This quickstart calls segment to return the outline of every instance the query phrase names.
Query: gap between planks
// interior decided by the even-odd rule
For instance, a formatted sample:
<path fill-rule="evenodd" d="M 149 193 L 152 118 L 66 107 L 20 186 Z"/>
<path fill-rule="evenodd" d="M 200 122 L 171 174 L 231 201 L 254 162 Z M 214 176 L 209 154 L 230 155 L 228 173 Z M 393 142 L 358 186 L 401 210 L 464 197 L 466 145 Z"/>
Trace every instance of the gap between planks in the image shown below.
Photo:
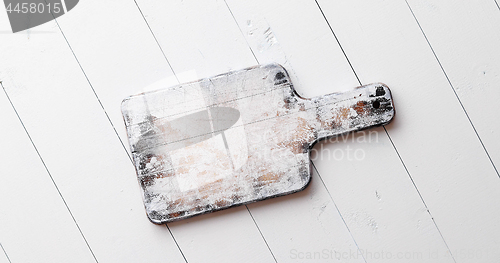
<path fill-rule="evenodd" d="M 67 203 L 59 189 L 56 183 L 46 165 L 30 135 L 21 118 L 15 107 L 1 81 L 0 84 L 3 90 L 5 95 L 14 111 L 31 143 L 38 156 L 44 167 L 53 184 L 55 188 L 62 200 L 70 215 L 74 222 L 84 241 L 93 257 L 96 262 L 98 261 L 84 234 L 76 220 Z M 9 260 L 10 261 L 7 255 L 2 245 L 2 249 Z"/>
<path fill-rule="evenodd" d="M 94 88 L 84 69 L 70 44 L 56 18 L 54 16 L 54 21 L 55 21 L 64 39 L 76 61 L 78 65 L 94 94 L 114 131 L 124 150 L 133 165 L 133 160 L 127 150 L 125 144 L 120 137 L 116 129 Z M 136 6 L 148 28 L 155 41 L 176 79 L 178 84 L 181 84 L 171 64 L 161 46 L 159 43 L 157 38 L 151 28 L 137 2 L 134 0 Z M 245 206 L 256 227 L 269 250 L 275 262 L 277 261 L 267 242 L 265 238 L 252 215 L 250 210 L 246 204 Z M 171 236 L 183 258 L 186 263 L 188 262 L 181 248 L 168 225 L 169 224 L 165 224 Z M 252 49 L 247 43 L 253 55 L 257 62 L 258 62 Z M 80 232 L 83 237 L 83 233 L 78 225 L 77 225 Z M 85 241 L 90 250 L 92 251 L 87 241 Z M 58 191 L 64 202 L 64 199 L 58 189 Z M 97 263 L 97 260 L 93 252 L 92 253 Z M 55 186 L 57 187 L 56 183 L 52 180 Z M 76 223 L 76 221 L 71 213 L 71 215 Z M 228 10 L 232 13 L 228 6 Z M 46 166 L 47 173 L 49 172 Z M 66 205 L 68 209 L 70 208 Z M 26 129 L 26 133 L 28 133 Z M 42 159 L 40 155 L 40 159 Z"/>
<path fill-rule="evenodd" d="M 57 20 L 53 15 L 55 21 L 64 39 L 68 46 L 78 65 L 93 92 L 107 119 L 114 131 L 114 132 L 121 144 L 131 163 L 133 164 L 133 160 L 131 156 L 128 152 L 126 147 L 124 143 L 120 137 L 116 129 L 102 103 L 87 75 L 70 44 L 64 33 Z M 188 262 L 178 243 L 170 229 L 168 225 L 165 224 L 171 236 L 183 258 L 186 263 Z M 97 263 L 97 259 L 91 249 L 86 239 L 85 241 Z M 62 195 L 58 190 L 58 191 L 65 204 L 66 204 Z M 77 226 L 83 237 L 83 233 L 78 225 Z M 145 21 L 145 19 L 143 15 L 138 6 L 137 6 L 140 12 Z M 71 215 L 76 225 L 76 221 L 72 214 Z M 165 57 L 169 66 L 171 65 L 166 57 Z M 51 178 L 54 184 L 57 188 L 55 181 Z M 50 173 L 46 167 L 46 171 Z M 39 153 L 40 159 L 42 159 L 40 155 Z M 164 55 L 163 50 L 161 51 Z M 155 39 L 157 38 L 153 35 Z M 159 43 L 157 42 L 157 43 L 159 47 Z M 176 77 L 178 82 L 177 75 Z M 68 208 L 69 211 L 69 207 L 66 205 Z M 28 133 L 26 129 L 26 133 Z M 149 29 L 149 25 L 148 26 Z"/>
<path fill-rule="evenodd" d="M 393 141 L 390 135 L 385 126 L 383 128 L 394 149 L 404 168 L 407 174 L 419 196 L 426 210 L 430 216 L 435 227 L 444 243 L 454 262 L 456 261 L 449 247 L 431 213 L 429 209 L 413 179 Z M 343 53 L 345 57 L 360 85 L 363 85 L 357 74 L 348 57 L 341 44 L 334 31 L 322 9 L 320 5 L 317 0 L 315 1 L 321 13 L 332 33 Z M 430 47 L 430 42 L 429 45 Z M 491 157 L 490 160 L 491 162 Z M 319 177 L 319 172 L 318 175 Z M 326 184 L 325 187 L 326 189 Z M 353 239 L 354 241 L 354 236 Z"/>
<path fill-rule="evenodd" d="M 9 257 L 2 244 L 0 242 L 0 247 L 5 255 L 9 263 L 11 263 L 11 261 Z"/>
<path fill-rule="evenodd" d="M 448 76 L 438 57 L 425 33 L 412 9 L 407 0 L 405 1 L 411 13 L 421 32 L 433 54 L 443 73 L 452 90 L 468 120 L 476 135 L 489 160 L 495 171 L 498 177 L 500 178 L 500 175 L 490 155 L 478 133 L 463 104 L 458 95 L 454 86 Z M 499 4 L 495 1 L 496 3 Z"/>
<path fill-rule="evenodd" d="M 119 136 L 117 131 L 102 103 L 95 90 L 87 75 L 70 44 L 58 22 L 55 16 L 51 13 L 54 18 L 54 20 L 77 63 L 94 94 L 105 115 L 114 131 L 120 142 L 131 163 L 133 163 L 132 158 L 128 152 L 124 143 Z M 75 223 L 85 242 L 97 263 L 98 261 L 78 224 L 64 198 L 58 188 L 48 169 L 45 164 L 29 134 L 15 108 L 12 102 L 8 96 L 6 90 L 2 87 L 22 125 L 28 136 L 38 155 L 57 190 Z M 166 226 L 167 228 L 186 263 L 188 263 L 177 241 L 173 235 L 167 224 Z M 169 66 L 171 67 L 169 62 L 167 58 L 165 57 Z M 142 13 L 139 8 L 141 16 L 145 19 Z M 163 52 L 160 47 L 161 52 L 165 56 Z M 153 35 L 156 41 L 156 37 Z M 157 42 L 158 46 L 160 44 Z M 146 22 L 149 29 L 149 26 Z"/>
<path fill-rule="evenodd" d="M 323 179 L 320 175 L 318 170 L 315 165 L 313 161 L 311 160 L 312 165 L 318 176 L 322 184 L 326 190 L 336 209 L 341 219 L 348 231 L 348 232 L 357 248 L 358 251 L 361 255 L 365 263 L 367 262 L 365 257 L 364 253 L 360 253 L 361 251 L 360 252 L 359 246 L 354 237 L 351 231 L 337 205 L 330 192 L 325 183 Z"/>
<path fill-rule="evenodd" d="M 321 181 L 334 205 L 347 230 L 353 241 L 356 246 L 358 253 L 360 253 L 360 249 L 350 230 L 345 221 L 333 198 L 325 184 L 323 180 L 315 166 L 312 160 L 310 160 L 313 167 Z M 258 65 L 259 64 L 260 64 L 258 59 L 257 58 L 246 37 L 237 21 L 226 0 L 224 0 L 224 2 L 226 6 L 244 39 L 252 54 Z M 267 245 L 268 244 L 264 236 L 258 227 L 254 219 L 254 221 L 256 226 L 259 230 L 260 233 L 266 244 Z M 270 247 L 268 246 L 270 252 L 275 260 L 276 262 L 276 259 Z M 361 254 L 364 262 L 367 263 L 367 262 L 362 252 Z M 251 214 L 249 209 L 247 208 L 248 210 L 250 214 Z M 339 46 L 341 47 L 339 42 Z M 344 54 L 345 56 L 345 51 Z M 351 67 L 352 69 L 352 64 Z M 253 220 L 253 215 L 252 218 Z"/>
<path fill-rule="evenodd" d="M 137 0 L 134 0 L 134 2 L 148 28 L 156 43 L 164 57 L 170 68 L 175 77 L 178 84 L 181 84 L 179 79 L 166 55 L 159 42 L 156 36 L 151 28 L 140 7 L 136 1 Z M 244 205 L 262 238 L 275 262 L 277 262 L 276 258 L 274 255 L 258 225 L 251 212 L 248 206 Z M 187 260 L 184 255 L 180 246 L 175 239 L 175 237 L 174 236 L 169 227 L 169 231 L 173 238 L 181 253 L 184 258 L 184 259 L 187 263 Z M 247 44 L 255 59 L 257 60 L 253 51 L 247 42 Z M 226 3 L 228 10 L 232 13 Z M 121 141 L 121 138 L 117 135 L 119 140 Z M 168 225 L 166 224 L 166 225 L 168 229 Z M 233 18 L 234 20 L 234 15 Z M 241 28 L 240 31 L 241 33 Z M 97 98 L 97 93 L 96 96 Z"/>
<path fill-rule="evenodd" d="M 321 181 L 334 205 L 341 219 L 353 241 L 356 246 L 358 253 L 360 253 L 360 249 L 349 228 L 335 202 L 335 201 L 330 193 L 317 169 L 312 160 L 310 160 L 313 167 Z M 259 64 L 260 64 L 247 39 L 236 19 L 228 4 L 226 0 L 224 0 L 224 2 L 228 9 L 232 17 L 244 39 L 258 65 Z M 359 79 L 356 74 L 352 66 L 340 44 L 337 40 L 338 43 L 347 60 L 358 80 L 359 82 Z M 365 263 L 367 262 L 363 254 L 364 253 L 361 253 L 363 260 Z M 264 237 L 261 232 L 261 234 L 263 238 L 267 245 L 267 242 Z M 272 255 L 272 253 L 271 248 L 268 246 L 269 249 Z M 336 39 L 337 39 L 335 33 L 334 35 Z M 327 21 L 328 24 L 328 22 L 325 17 L 326 22 Z M 256 225 L 258 228 L 257 224 Z M 259 231 L 260 233 L 260 228 Z"/>

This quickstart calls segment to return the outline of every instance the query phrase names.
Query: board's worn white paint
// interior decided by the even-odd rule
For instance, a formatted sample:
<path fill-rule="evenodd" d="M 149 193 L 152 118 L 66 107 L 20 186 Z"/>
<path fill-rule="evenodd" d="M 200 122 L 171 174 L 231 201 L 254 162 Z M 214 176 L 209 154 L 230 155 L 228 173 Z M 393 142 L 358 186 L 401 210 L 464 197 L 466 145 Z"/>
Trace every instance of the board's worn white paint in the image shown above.
<path fill-rule="evenodd" d="M 488 0 L 470 2 L 440 1 L 434 2 L 409 0 L 408 2 L 413 11 L 452 84 L 484 145 L 497 169 L 500 167 L 500 140 L 496 137 L 500 132 L 500 112 L 498 108 L 498 100 L 500 96 L 500 54 L 499 50 L 500 42 L 500 14 L 495 2 Z"/>
<path fill-rule="evenodd" d="M 1 54 L 1 61 L 10 61 L 0 65 L 0 77 L 4 86 L 42 157 L 95 254 L 100 262 L 123 261 L 160 261 L 168 258 L 176 262 L 183 262 L 182 258 L 166 227 L 152 225 L 145 217 L 143 205 L 141 201 L 134 170 L 129 159 L 76 62 L 62 36 L 57 30 L 55 23 L 51 22 L 36 28 L 55 33 L 35 34 L 28 36 L 24 34 L 8 35 L 8 41 L 0 41 L 0 49 L 9 51 Z M 59 252 L 54 243 L 51 253 Z M 10 191 L 11 195 L 15 195 L 17 191 Z M 48 176 L 44 173 L 36 176 Z M 36 223 L 35 218 L 31 224 Z"/>
<path fill-rule="evenodd" d="M 370 82 L 382 78 L 393 90 L 397 114 L 396 118 L 387 128 L 408 170 L 457 262 L 495 262 L 500 257 L 498 249 L 499 245 L 500 227 L 496 219 L 500 213 L 498 202 L 500 198 L 500 181 L 477 137 L 410 12 L 405 2 L 367 1 L 348 1 L 336 2 L 320 1 L 321 6 L 344 48 L 362 82 Z M 439 256 L 443 257 L 447 251 L 438 250 Z"/>
<path fill-rule="evenodd" d="M 371 84 L 349 92 L 325 95 L 305 100 L 297 95 L 284 68 L 276 63 L 257 66 L 182 85 L 129 97 L 121 104 L 138 178 L 144 193 L 144 201 L 148 216 L 152 222 L 160 224 L 238 205 L 296 192 L 304 189 L 310 181 L 312 169 L 310 164 L 309 151 L 314 143 L 329 136 L 337 135 L 387 124 L 395 115 L 389 88 L 381 84 Z"/>
<path fill-rule="evenodd" d="M 446 250 L 446 246 L 419 196 L 407 175 L 393 147 L 383 129 L 378 129 L 370 133 L 368 131 L 357 134 L 356 138 L 344 136 L 337 140 L 332 139 L 324 143 L 318 143 L 313 150 L 313 158 L 329 192 L 332 196 L 361 250 L 367 262 L 388 261 L 401 262 L 397 254 L 414 253 L 406 262 L 421 262 L 423 258 L 418 258 L 419 254 L 424 254 L 433 249 Z M 263 24 L 265 32 L 273 31 L 277 39 L 271 47 L 261 48 L 258 41 L 251 40 L 259 38 L 255 33 L 245 34 L 259 61 L 265 61 L 271 58 L 292 68 L 299 81 L 294 85 L 299 93 L 307 97 L 311 94 L 325 94 L 336 91 L 346 84 L 351 89 L 359 85 L 339 46 L 315 3 L 271 1 L 259 1 L 245 2 L 229 1 L 229 6 L 243 30 L 247 30 L 245 22 L 251 20 L 250 32 L 255 25 Z M 342 258 L 351 257 L 352 250 L 338 250 L 336 255 Z M 393 254 L 393 258 L 377 259 L 372 253 Z M 320 245 L 308 251 L 320 251 L 327 246 Z M 259 14 L 265 17 L 265 21 L 261 22 L 254 18 Z M 336 60 L 321 60 L 325 56 L 336 56 Z M 387 181 L 399 187 L 386 189 Z M 314 74 L 321 71 L 326 78 Z M 426 261 L 447 262 L 443 259 Z M 308 65 L 308 67 L 296 67 L 295 65 Z M 287 50 L 281 45 L 286 42 Z M 300 57 L 305 52 L 308 56 Z M 282 38 L 289 39 L 283 43 Z M 383 200 L 379 199 L 380 195 L 384 196 Z M 394 240 L 402 241 L 395 244 Z M 311 31 L 312 26 L 317 30 Z M 283 50 L 280 55 L 279 49 Z M 282 11 L 286 16 L 281 15 Z"/>
<path fill-rule="evenodd" d="M 91 253 L 52 181 L 35 150 L 10 104 L 2 88 L 0 94 L 0 132 L 3 138 L 0 142 L 0 163 L 3 171 L 0 175 L 0 242 L 13 262 L 95 262 Z M 63 248 L 69 253 L 54 253 L 53 247 Z M 0 262 L 8 262 L 3 251 L 0 247 Z"/>

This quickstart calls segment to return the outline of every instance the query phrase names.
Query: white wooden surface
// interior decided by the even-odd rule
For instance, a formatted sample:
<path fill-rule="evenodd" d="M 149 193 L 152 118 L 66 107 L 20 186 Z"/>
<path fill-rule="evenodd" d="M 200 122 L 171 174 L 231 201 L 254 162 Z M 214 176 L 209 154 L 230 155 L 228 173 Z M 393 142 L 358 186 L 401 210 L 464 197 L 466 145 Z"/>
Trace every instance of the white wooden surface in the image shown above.
<path fill-rule="evenodd" d="M 500 97 L 500 8 L 495 0 L 462 1 L 396 0 L 305 1 L 291 0 L 162 1 L 148 0 L 105 1 L 85 0 L 66 15 L 38 27 L 15 34 L 11 33 L 5 12 L 0 11 L 0 79 L 2 86 L 0 97 L 0 167 L 0 262 L 489 262 L 500 262 L 500 206 L 500 178 L 496 167 L 500 167 L 500 143 L 495 137 L 500 131 L 497 101 Z M 124 125 L 120 113 L 120 101 L 127 96 L 154 87 L 163 87 L 267 62 L 277 62 L 287 67 L 299 94 L 309 97 L 345 90 L 372 82 L 384 82 L 392 88 L 397 114 L 393 123 L 385 127 L 315 144 L 312 156 L 316 169 L 310 186 L 303 192 L 160 226 L 150 224 L 145 215 L 133 166 L 129 158 Z"/>

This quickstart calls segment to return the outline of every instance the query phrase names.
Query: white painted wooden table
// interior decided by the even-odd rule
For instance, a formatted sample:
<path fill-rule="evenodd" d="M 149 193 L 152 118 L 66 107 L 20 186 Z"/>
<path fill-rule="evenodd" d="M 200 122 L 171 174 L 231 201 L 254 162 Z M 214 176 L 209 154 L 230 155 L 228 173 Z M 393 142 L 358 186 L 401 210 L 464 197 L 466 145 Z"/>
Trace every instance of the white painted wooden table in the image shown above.
<path fill-rule="evenodd" d="M 83 0 L 72 11 L 54 21 L 16 34 L 11 34 L 6 13 L 0 10 L 0 79 L 3 89 L 0 95 L 0 262 L 374 262 L 500 262 L 500 180 L 497 168 L 500 164 L 500 109 L 500 8 L 495 0 L 460 1 L 442 0 L 342 0 L 165 1 L 143 0 L 109 1 Z M 315 170 L 310 186 L 302 192 L 160 226 L 150 223 L 145 214 L 133 166 L 129 155 L 124 126 L 120 113 L 120 102 L 125 97 L 151 88 L 162 87 L 269 62 L 278 62 L 287 68 L 299 94 L 309 97 L 345 90 L 373 82 L 383 82 L 391 87 L 397 111 L 394 121 L 388 126 L 316 144 L 312 154 Z"/>

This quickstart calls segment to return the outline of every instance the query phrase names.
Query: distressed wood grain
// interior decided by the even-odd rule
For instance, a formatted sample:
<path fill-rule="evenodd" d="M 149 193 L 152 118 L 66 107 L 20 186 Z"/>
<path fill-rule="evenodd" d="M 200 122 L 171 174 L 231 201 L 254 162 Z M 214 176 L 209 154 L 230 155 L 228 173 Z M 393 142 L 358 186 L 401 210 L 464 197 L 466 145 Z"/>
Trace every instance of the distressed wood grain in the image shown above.
<path fill-rule="evenodd" d="M 144 200 L 149 219 L 155 223 L 160 224 L 238 205 L 292 193 L 304 189 L 309 182 L 312 171 L 309 158 L 309 150 L 318 140 L 387 124 L 393 119 L 395 113 L 389 89 L 384 84 L 373 84 L 358 88 L 350 92 L 331 94 L 309 99 L 297 95 L 285 69 L 277 64 L 269 64 L 236 71 L 166 89 L 136 95 L 125 99 L 121 105 L 138 177 L 144 193 Z"/>

